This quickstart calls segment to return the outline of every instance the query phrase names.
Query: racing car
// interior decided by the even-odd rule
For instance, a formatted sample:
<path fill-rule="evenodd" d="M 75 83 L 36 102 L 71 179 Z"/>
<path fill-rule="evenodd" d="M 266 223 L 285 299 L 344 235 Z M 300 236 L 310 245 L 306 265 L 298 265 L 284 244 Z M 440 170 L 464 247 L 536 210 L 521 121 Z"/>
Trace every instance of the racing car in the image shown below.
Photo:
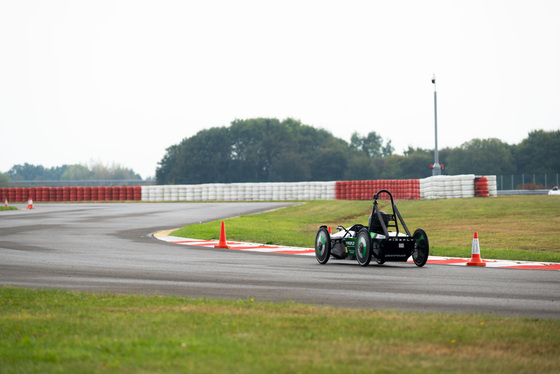
<path fill-rule="evenodd" d="M 356 224 L 347 229 L 342 226 L 337 226 L 338 232 L 331 235 L 327 226 L 321 226 L 317 233 L 315 241 L 315 253 L 317 261 L 321 264 L 326 264 L 331 257 L 335 259 L 356 259 L 361 266 L 368 266 L 372 258 L 379 264 L 387 262 L 406 262 L 411 255 L 416 266 L 421 267 L 425 265 L 429 255 L 429 244 L 428 237 L 424 230 L 418 227 L 412 236 L 394 202 L 392 194 L 387 190 L 380 190 L 373 197 L 373 206 L 368 225 Z M 388 194 L 390 198 L 392 213 L 388 214 L 380 210 L 378 200 L 381 194 Z M 390 228 L 395 230 L 389 232 Z"/>

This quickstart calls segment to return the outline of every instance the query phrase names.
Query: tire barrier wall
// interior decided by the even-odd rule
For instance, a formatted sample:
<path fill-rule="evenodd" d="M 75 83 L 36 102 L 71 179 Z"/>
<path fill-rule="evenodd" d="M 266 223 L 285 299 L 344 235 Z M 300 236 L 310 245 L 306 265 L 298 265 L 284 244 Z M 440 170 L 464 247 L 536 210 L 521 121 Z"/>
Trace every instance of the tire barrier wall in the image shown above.
<path fill-rule="evenodd" d="M 496 176 L 485 176 L 479 177 L 472 174 L 470 175 L 440 176 L 436 176 L 420 179 L 420 198 L 423 200 L 472 197 L 480 197 L 497 196 L 497 189 Z"/>
<path fill-rule="evenodd" d="M 142 201 L 259 201 L 282 200 L 330 200 L 335 199 L 335 191 L 337 182 L 327 182 L 261 183 L 210 184 L 190 185 L 174 185 L 142 186 Z"/>
<path fill-rule="evenodd" d="M 383 189 L 390 191 L 394 199 L 416 200 L 420 200 L 420 184 L 418 179 L 409 179 L 405 180 L 374 180 L 352 181 L 342 181 L 336 183 L 335 198 L 341 200 L 373 200 L 373 195 Z M 382 194 L 379 199 L 388 199 L 389 195 Z"/>
<path fill-rule="evenodd" d="M 37 187 L 27 188 L 23 187 L 9 188 L 0 188 L 0 197 L 3 203 L 6 199 L 10 202 L 27 202 L 29 198 L 36 202 L 52 202 L 85 201 L 123 201 L 142 200 L 142 193 L 141 186 L 119 186 L 117 187 Z"/>
<path fill-rule="evenodd" d="M 382 189 L 388 189 L 396 199 L 420 199 L 420 187 L 419 180 L 384 180 L 323 182 L 261 183 L 215 184 L 187 185 L 142 186 L 142 201 L 256 201 L 279 200 L 332 200 L 336 199 L 351 200 L 372 200 L 373 194 Z M 381 196 L 381 198 L 388 198 L 388 196 Z"/>
<path fill-rule="evenodd" d="M 474 182 L 475 190 L 475 197 L 482 197 L 497 196 L 497 185 L 496 176 L 484 176 L 480 177 L 476 177 Z"/>
<path fill-rule="evenodd" d="M 497 196 L 496 176 L 455 175 L 457 176 L 436 176 L 420 179 L 312 182 L 274 183 L 201 184 L 197 185 L 162 185 L 129 187 L 125 186 L 89 187 L 68 187 L 0 188 L 0 196 L 2 203 L 6 199 L 10 202 L 27 202 L 30 197 L 35 202 L 100 201 L 247 201 L 300 200 L 371 200 L 374 194 L 383 189 L 389 190 L 395 199 L 410 200 Z M 388 195 L 383 195 L 379 198 L 388 198 Z"/>

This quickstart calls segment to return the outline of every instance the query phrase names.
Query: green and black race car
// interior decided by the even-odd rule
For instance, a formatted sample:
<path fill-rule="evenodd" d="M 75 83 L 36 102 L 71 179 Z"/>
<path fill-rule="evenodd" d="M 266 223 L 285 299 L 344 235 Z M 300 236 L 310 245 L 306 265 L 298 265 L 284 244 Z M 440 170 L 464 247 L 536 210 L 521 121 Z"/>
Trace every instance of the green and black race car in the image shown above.
<path fill-rule="evenodd" d="M 326 264 L 331 257 L 337 259 L 351 259 L 355 258 L 360 265 L 368 266 L 372 258 L 379 264 L 387 262 L 406 262 L 411 255 L 414 262 L 419 268 L 425 265 L 429 255 L 429 243 L 427 235 L 424 230 L 419 228 L 411 235 L 394 202 L 392 194 L 386 190 L 381 190 L 373 196 L 374 200 L 372 212 L 369 218 L 368 227 L 357 223 L 347 229 L 338 225 L 339 232 L 331 234 L 326 226 L 321 226 L 317 233 L 315 241 L 315 253 L 317 260 L 320 264 Z M 388 214 L 380 210 L 378 204 L 379 195 L 383 193 L 389 194 L 393 214 Z M 404 231 L 400 232 L 399 221 Z M 395 231 L 388 230 L 393 227 Z"/>

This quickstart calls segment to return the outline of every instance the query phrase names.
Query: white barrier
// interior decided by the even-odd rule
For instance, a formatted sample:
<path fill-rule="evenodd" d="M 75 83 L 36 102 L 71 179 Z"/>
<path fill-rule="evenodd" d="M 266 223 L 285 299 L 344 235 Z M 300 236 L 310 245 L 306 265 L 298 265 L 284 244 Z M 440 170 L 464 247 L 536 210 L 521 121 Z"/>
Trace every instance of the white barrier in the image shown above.
<path fill-rule="evenodd" d="M 281 182 L 265 183 L 208 184 L 192 185 L 166 185 L 142 186 L 142 201 L 273 201 L 296 200 L 335 200 L 335 188 L 336 182 L 331 182 L 301 182 L 285 183 Z"/>
<path fill-rule="evenodd" d="M 489 197 L 496 197 L 497 195 L 497 179 L 495 175 L 490 175 L 485 177 L 488 179 Z"/>
<path fill-rule="evenodd" d="M 474 197 L 475 193 L 474 183 L 475 177 L 474 175 L 462 175 L 448 176 L 444 175 L 428 177 L 429 178 L 420 179 L 420 196 L 422 200 L 451 198 Z"/>

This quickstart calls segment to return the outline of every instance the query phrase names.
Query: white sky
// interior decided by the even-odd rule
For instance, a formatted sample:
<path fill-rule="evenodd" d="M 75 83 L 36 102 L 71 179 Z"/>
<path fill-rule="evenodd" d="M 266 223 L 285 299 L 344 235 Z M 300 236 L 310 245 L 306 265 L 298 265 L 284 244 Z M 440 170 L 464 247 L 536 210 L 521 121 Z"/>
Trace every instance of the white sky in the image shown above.
<path fill-rule="evenodd" d="M 434 149 L 433 72 L 437 79 L 439 148 L 456 147 L 474 138 L 499 138 L 510 144 L 517 144 L 534 129 L 560 130 L 560 0 L 456 1 L 292 0 L 110 1 L 24 1 L 0 0 L 0 172 L 7 172 L 14 164 L 40 164 L 48 167 L 79 163 L 119 164 L 147 177 L 152 176 L 167 147 L 210 127 L 229 125 L 233 120 L 259 117 L 294 118 L 348 141 L 355 130 L 364 135 L 373 130 L 391 142 L 398 154 L 409 146 Z"/>

